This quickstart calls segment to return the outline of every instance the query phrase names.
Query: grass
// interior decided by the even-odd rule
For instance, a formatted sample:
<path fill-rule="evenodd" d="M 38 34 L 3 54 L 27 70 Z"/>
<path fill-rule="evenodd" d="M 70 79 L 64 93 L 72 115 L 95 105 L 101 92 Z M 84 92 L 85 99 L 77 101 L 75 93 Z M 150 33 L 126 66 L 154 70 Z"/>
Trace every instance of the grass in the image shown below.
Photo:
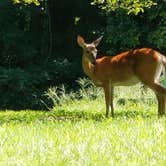
<path fill-rule="evenodd" d="M 90 98 L 85 96 L 81 99 L 70 99 L 66 96 L 60 99 L 64 102 L 55 105 L 52 111 L 38 111 L 26 110 L 17 112 L 10 110 L 0 112 L 0 166 L 122 166 L 166 166 L 166 119 L 165 117 L 158 119 L 157 114 L 157 107 L 155 98 L 151 91 L 142 96 L 138 88 L 132 87 L 134 88 L 117 88 L 115 94 L 115 118 L 105 119 L 105 107 L 103 97 L 99 96 L 94 100 L 90 100 Z"/>

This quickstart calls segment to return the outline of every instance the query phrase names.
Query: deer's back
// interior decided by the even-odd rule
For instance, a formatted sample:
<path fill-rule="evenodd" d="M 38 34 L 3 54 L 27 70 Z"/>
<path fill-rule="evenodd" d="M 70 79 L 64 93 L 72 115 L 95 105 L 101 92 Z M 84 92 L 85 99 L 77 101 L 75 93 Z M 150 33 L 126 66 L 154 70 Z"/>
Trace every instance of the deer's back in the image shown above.
<path fill-rule="evenodd" d="M 159 57 L 159 53 L 156 51 L 152 49 L 148 48 L 144 48 L 140 49 L 137 49 L 129 51 L 124 52 L 115 56 L 105 56 L 101 58 L 97 59 L 97 63 L 95 73 L 100 80 L 105 81 L 111 81 L 113 84 L 118 85 L 122 85 L 120 84 L 126 85 L 130 85 L 139 82 L 139 78 L 137 77 L 137 73 L 139 73 L 143 72 L 147 69 L 147 65 L 149 66 L 147 70 L 155 70 L 157 64 L 156 61 L 158 61 Z"/>

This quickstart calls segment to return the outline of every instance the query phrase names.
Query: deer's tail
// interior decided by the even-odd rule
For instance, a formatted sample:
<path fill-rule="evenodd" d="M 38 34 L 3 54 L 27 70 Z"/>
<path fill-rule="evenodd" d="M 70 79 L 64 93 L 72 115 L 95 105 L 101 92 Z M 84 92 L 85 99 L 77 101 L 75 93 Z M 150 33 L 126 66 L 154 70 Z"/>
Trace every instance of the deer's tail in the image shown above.
<path fill-rule="evenodd" d="M 162 55 L 162 62 L 161 60 L 163 67 L 163 73 L 165 80 L 166 78 L 166 57 Z"/>

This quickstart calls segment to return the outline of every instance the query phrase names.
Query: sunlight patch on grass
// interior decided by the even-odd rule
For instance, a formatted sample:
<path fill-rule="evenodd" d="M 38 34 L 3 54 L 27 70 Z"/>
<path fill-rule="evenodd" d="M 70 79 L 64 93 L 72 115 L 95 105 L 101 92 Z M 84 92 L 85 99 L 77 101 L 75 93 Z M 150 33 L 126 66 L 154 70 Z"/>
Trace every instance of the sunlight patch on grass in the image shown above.
<path fill-rule="evenodd" d="M 76 122 L 70 121 L 59 121 L 55 120 L 47 121 L 36 121 L 27 124 L 23 123 L 15 124 L 4 123 L 0 128 L 0 164 L 3 165 L 37 165 L 100 165 L 121 165 L 121 163 L 128 165 L 157 165 L 159 164 L 164 166 L 166 159 L 165 155 L 166 153 L 166 130 L 165 132 L 166 124 L 166 119 L 164 118 L 159 120 L 156 118 L 144 118 L 139 115 L 135 118 L 126 119 L 122 118 L 108 119 L 103 119 L 102 121 L 98 121 L 82 119 Z"/>

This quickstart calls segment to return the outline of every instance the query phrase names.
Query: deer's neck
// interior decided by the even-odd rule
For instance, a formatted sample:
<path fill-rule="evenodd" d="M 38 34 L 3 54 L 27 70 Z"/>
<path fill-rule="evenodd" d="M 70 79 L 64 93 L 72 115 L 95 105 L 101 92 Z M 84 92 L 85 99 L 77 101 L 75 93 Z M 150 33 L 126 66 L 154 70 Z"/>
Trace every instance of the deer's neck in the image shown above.
<path fill-rule="evenodd" d="M 95 80 L 95 65 L 92 64 L 85 55 L 83 55 L 82 60 L 82 66 L 84 71 L 87 76 L 88 76 L 93 80 Z"/>

